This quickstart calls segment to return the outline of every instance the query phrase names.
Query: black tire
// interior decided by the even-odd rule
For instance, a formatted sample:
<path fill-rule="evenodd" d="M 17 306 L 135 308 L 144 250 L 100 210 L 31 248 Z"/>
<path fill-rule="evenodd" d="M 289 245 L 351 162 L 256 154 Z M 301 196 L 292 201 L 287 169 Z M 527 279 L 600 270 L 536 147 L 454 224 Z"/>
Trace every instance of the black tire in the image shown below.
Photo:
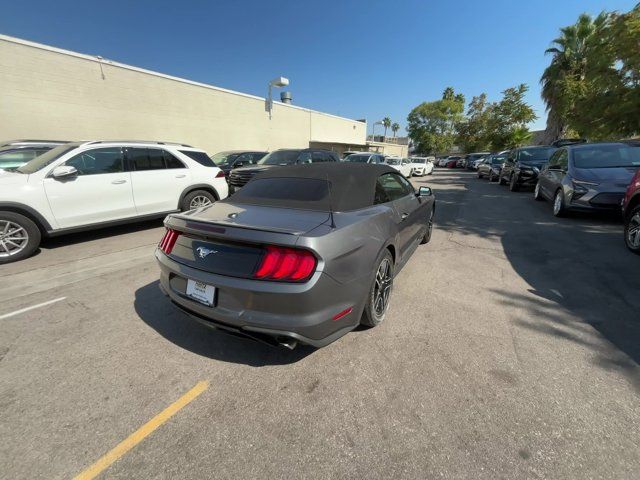
<path fill-rule="evenodd" d="M 0 211 L 0 265 L 18 261 L 31 256 L 39 246 L 41 241 L 41 232 L 37 225 L 30 219 L 20 214 L 14 212 Z M 5 227 L 9 226 L 8 233 L 4 233 Z M 23 230 L 18 232 L 18 228 Z M 24 234 L 26 232 L 26 239 Z"/>
<path fill-rule="evenodd" d="M 497 180 L 499 185 L 506 185 L 506 183 L 503 178 L 502 174 L 501 172 L 498 176 L 498 180 Z"/>
<path fill-rule="evenodd" d="M 567 215 L 567 209 L 565 204 L 563 191 L 559 188 L 556 192 L 554 196 L 553 207 L 553 215 L 557 217 L 563 217 Z M 558 206 L 556 202 L 560 202 Z"/>
<path fill-rule="evenodd" d="M 534 189 L 534 199 L 537 201 L 543 201 L 544 199 L 541 193 L 541 191 L 540 182 L 538 181 Z"/>
<path fill-rule="evenodd" d="M 624 235 L 625 243 L 628 249 L 632 252 L 640 255 L 640 243 L 638 240 L 640 233 L 635 233 L 636 236 L 632 239 L 632 232 L 629 231 L 633 228 L 635 232 L 635 228 L 640 228 L 640 205 L 636 205 L 628 215 L 626 215 L 624 227 Z"/>
<path fill-rule="evenodd" d="M 194 190 L 196 191 L 189 192 L 183 199 L 181 206 L 181 211 L 193 210 L 191 209 L 212 205 L 216 200 L 215 196 L 211 193 L 207 191 L 203 190 Z M 204 199 L 208 199 L 209 204 L 207 205 Z M 203 199 L 200 202 L 199 199 Z"/>
<path fill-rule="evenodd" d="M 494 182 L 494 177 L 493 172 L 491 169 L 488 175 L 488 180 L 491 184 L 492 183 Z"/>
<path fill-rule="evenodd" d="M 393 285 L 394 265 L 392 256 L 388 249 L 385 249 L 382 254 L 376 265 L 375 275 L 370 289 L 368 293 L 363 314 L 361 321 L 362 326 L 374 327 L 380 324 L 384 320 L 388 307 Z M 382 293 L 383 297 L 387 299 L 381 310 L 374 305 L 379 300 L 378 293 Z M 390 278 L 389 280 L 379 281 L 379 273 L 381 269 L 385 270 Z M 385 292 L 380 292 L 380 283 Z"/>
<path fill-rule="evenodd" d="M 477 173 L 477 177 L 480 179 L 484 177 L 483 176 L 479 170 Z"/>
<path fill-rule="evenodd" d="M 427 224 L 427 230 L 424 235 L 420 242 L 421 244 L 425 244 L 429 243 L 430 240 L 432 235 L 433 226 L 433 222 L 434 218 L 435 208 L 431 208 Z"/>
<path fill-rule="evenodd" d="M 509 190 L 513 192 L 515 192 L 519 190 L 519 186 L 517 182 L 517 177 L 513 172 L 510 177 L 509 184 Z"/>

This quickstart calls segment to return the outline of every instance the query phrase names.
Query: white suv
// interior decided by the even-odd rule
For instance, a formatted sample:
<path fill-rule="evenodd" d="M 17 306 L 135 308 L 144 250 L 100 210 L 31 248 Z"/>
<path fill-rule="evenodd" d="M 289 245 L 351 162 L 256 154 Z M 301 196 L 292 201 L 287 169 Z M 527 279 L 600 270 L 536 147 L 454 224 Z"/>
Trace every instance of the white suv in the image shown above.
<path fill-rule="evenodd" d="M 180 144 L 153 142 L 92 141 L 64 144 L 45 153 L 13 171 L 5 171 L 0 177 L 0 264 L 18 260 L 29 256 L 37 249 L 42 236 L 52 236 L 75 231 L 163 216 L 169 212 L 182 211 L 206 206 L 229 195 L 224 173 L 213 162 L 204 151 Z"/>

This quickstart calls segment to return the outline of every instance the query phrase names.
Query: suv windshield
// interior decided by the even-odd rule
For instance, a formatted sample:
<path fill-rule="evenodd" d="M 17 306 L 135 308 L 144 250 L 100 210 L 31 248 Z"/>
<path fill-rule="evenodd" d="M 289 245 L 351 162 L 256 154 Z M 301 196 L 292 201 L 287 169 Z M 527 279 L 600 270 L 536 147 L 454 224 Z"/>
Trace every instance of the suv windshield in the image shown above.
<path fill-rule="evenodd" d="M 238 153 L 232 152 L 219 152 L 212 156 L 211 159 L 215 164 L 217 166 L 223 166 L 230 165 L 233 160 L 238 156 Z"/>
<path fill-rule="evenodd" d="M 287 165 L 294 164 L 300 154 L 301 150 L 278 150 L 268 154 L 256 163 L 258 164 L 263 165 Z"/>
<path fill-rule="evenodd" d="M 347 156 L 344 161 L 347 162 L 367 163 L 370 157 L 370 155 L 351 154 L 353 155 L 351 155 Z"/>
<path fill-rule="evenodd" d="M 425 163 L 425 159 L 423 158 L 414 158 L 413 157 L 412 162 L 418 164 L 423 164 Z"/>
<path fill-rule="evenodd" d="M 604 168 L 627 167 L 636 167 L 640 166 L 640 147 L 628 145 L 618 144 L 616 145 L 597 145 L 586 147 L 576 148 L 573 153 L 573 161 L 576 168 Z"/>
<path fill-rule="evenodd" d="M 521 149 L 519 155 L 518 160 L 521 162 L 541 162 L 548 161 L 550 157 L 556 149 L 555 147 L 549 147 L 547 148 L 539 148 Z"/>
<path fill-rule="evenodd" d="M 501 155 L 503 156 L 492 156 L 491 159 L 491 163 L 494 164 L 499 164 L 503 163 L 506 159 L 506 155 Z"/>
<path fill-rule="evenodd" d="M 78 144 L 67 144 L 54 148 L 34 159 L 16 169 L 17 172 L 25 174 L 32 174 L 44 168 L 56 160 L 63 155 L 76 148 L 77 148 Z"/>

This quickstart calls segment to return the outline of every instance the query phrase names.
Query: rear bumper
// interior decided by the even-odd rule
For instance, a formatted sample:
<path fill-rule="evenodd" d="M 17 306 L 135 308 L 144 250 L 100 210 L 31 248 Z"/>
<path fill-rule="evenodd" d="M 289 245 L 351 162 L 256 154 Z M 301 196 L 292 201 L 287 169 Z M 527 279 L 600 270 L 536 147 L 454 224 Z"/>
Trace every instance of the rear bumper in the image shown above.
<path fill-rule="evenodd" d="M 290 284 L 235 278 L 208 273 L 179 263 L 157 250 L 156 255 L 161 271 L 160 279 L 161 289 L 175 305 L 199 322 L 207 326 L 273 344 L 282 343 L 282 339 L 291 339 L 316 347 L 322 347 L 334 341 L 357 326 L 363 309 L 366 292 L 361 286 L 370 284 L 364 280 L 347 284 L 340 284 L 324 273 L 318 272 L 305 284 Z M 186 295 L 187 278 L 217 287 L 213 307 L 197 302 Z M 331 317 L 351 307 L 352 312 L 334 322 Z"/>

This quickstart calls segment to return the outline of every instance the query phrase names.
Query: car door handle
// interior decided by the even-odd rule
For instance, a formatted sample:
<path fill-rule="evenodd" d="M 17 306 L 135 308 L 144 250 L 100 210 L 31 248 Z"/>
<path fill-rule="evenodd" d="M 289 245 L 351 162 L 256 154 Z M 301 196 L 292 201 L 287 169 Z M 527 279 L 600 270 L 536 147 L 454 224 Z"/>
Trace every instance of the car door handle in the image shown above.
<path fill-rule="evenodd" d="M 111 182 L 112 184 L 117 185 L 126 183 L 127 181 L 123 179 L 119 180 L 115 180 Z"/>
<path fill-rule="evenodd" d="M 404 220 L 410 215 L 408 213 L 404 213 L 401 215 L 401 219 Z"/>
<path fill-rule="evenodd" d="M 184 178 L 187 176 L 184 174 L 178 174 L 180 175 L 176 175 L 175 178 Z"/>

